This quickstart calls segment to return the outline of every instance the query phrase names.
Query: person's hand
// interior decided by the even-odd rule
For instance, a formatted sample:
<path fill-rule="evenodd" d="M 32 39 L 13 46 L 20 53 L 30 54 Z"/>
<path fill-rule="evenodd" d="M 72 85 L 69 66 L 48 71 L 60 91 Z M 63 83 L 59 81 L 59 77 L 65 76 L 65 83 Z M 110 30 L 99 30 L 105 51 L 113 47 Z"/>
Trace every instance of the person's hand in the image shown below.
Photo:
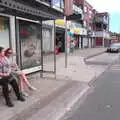
<path fill-rule="evenodd" d="M 6 74 L 3 75 L 5 76 L 10 76 L 10 73 L 6 73 Z"/>
<path fill-rule="evenodd" d="M 4 74 L 0 73 L 0 77 L 1 76 Z"/>

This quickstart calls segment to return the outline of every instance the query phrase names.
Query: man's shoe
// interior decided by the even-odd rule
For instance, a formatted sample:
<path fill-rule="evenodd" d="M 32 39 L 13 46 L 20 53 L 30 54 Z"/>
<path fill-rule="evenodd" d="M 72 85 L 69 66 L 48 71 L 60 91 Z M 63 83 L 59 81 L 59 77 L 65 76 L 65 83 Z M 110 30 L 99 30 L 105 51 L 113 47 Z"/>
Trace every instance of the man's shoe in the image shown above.
<path fill-rule="evenodd" d="M 24 100 L 26 99 L 22 96 L 18 97 L 18 100 L 22 102 L 26 101 Z"/>
<path fill-rule="evenodd" d="M 14 105 L 11 101 L 7 101 L 6 104 L 8 107 L 14 107 Z"/>

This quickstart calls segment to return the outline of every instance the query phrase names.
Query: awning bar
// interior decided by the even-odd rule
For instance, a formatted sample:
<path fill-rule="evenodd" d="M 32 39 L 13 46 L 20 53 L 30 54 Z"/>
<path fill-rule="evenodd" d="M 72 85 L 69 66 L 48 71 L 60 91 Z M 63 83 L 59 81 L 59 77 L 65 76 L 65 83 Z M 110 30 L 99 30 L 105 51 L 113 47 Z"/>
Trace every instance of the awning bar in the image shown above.
<path fill-rule="evenodd" d="M 36 16 L 37 16 L 45 18 L 53 18 L 53 15 L 51 14 L 49 14 L 45 12 L 34 8 L 23 4 L 12 0 L 1 0 L 0 3 L 1 6 L 9 8 L 15 10 L 29 14 Z"/>

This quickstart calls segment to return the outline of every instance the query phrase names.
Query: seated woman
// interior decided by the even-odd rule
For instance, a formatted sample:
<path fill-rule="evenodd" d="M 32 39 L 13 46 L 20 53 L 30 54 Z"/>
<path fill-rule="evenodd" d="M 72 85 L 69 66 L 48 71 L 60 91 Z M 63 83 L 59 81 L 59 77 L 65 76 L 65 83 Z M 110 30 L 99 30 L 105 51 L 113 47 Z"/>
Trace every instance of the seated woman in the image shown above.
<path fill-rule="evenodd" d="M 20 81 L 18 81 L 20 86 L 20 90 L 23 95 L 27 96 L 27 93 L 25 93 L 25 87 L 29 88 L 31 90 L 36 90 L 36 88 L 31 85 L 28 80 L 25 74 L 21 71 L 17 65 L 12 59 L 13 50 L 10 48 L 9 48 L 5 51 L 5 55 L 8 60 L 8 61 L 11 66 L 12 72 L 12 76 L 18 80 Z"/>
<path fill-rule="evenodd" d="M 4 95 L 7 106 L 12 107 L 14 106 L 12 102 L 11 101 L 9 94 L 8 84 L 11 84 L 13 88 L 13 90 L 14 90 L 18 100 L 22 101 L 26 101 L 25 100 L 21 94 L 20 93 L 18 85 L 15 79 L 13 79 L 13 77 L 11 75 L 11 69 L 9 64 L 5 56 L 4 55 L 4 48 L 2 47 L 0 47 L 0 84 L 2 87 L 3 91 L 3 95 Z"/>

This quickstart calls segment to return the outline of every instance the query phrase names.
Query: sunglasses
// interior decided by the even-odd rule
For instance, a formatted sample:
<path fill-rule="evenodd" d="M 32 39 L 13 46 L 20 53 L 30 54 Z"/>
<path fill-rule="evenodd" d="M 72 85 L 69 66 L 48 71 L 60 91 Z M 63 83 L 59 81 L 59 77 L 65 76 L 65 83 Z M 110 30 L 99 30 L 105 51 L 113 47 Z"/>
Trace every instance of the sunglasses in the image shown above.
<path fill-rule="evenodd" d="M 14 54 L 11 52 L 7 52 L 7 54 Z"/>

